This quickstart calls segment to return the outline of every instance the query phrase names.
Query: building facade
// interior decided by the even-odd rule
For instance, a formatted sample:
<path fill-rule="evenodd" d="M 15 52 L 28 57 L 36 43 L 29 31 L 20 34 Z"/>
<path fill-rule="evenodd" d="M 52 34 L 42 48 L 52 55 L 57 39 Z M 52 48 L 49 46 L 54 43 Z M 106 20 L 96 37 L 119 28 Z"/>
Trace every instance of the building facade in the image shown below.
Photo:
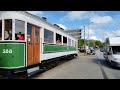
<path fill-rule="evenodd" d="M 69 34 L 78 39 L 79 38 L 81 38 L 81 29 L 74 29 L 70 30 L 65 30 L 65 32 Z"/>

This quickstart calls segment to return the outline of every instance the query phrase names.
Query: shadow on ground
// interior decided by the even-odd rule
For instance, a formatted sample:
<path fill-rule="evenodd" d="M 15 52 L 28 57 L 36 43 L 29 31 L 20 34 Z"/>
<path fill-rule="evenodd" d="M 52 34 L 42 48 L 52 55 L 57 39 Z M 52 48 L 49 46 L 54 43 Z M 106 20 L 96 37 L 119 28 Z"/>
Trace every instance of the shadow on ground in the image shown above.
<path fill-rule="evenodd" d="M 111 64 L 104 59 L 99 59 L 96 58 L 92 59 L 92 62 L 98 64 L 99 66 L 101 63 L 101 66 L 103 66 L 107 68 L 113 69 L 120 70 L 120 68 L 111 66 Z M 98 62 L 99 60 L 100 62 L 100 64 Z"/>

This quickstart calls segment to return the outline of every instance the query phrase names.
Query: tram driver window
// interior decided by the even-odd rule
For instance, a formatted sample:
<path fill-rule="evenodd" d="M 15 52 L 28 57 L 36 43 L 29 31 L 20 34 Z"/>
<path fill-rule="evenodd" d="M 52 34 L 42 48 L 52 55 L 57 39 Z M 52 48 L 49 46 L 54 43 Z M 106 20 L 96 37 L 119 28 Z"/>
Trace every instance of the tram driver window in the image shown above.
<path fill-rule="evenodd" d="M 25 22 L 20 20 L 15 20 L 15 40 L 25 40 Z"/>
<path fill-rule="evenodd" d="M 0 40 L 2 40 L 2 20 L 0 20 Z"/>
<path fill-rule="evenodd" d="M 5 25 L 4 38 L 6 40 L 12 40 L 12 19 L 6 19 L 5 22 L 4 27 Z"/>

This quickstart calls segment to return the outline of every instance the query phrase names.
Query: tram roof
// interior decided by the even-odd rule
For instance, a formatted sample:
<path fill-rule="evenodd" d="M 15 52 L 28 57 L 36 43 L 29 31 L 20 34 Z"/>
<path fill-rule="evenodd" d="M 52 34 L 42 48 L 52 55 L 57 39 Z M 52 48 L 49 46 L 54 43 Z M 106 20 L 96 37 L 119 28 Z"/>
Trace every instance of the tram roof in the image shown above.
<path fill-rule="evenodd" d="M 78 39 L 76 38 L 75 38 L 71 35 L 67 34 L 65 31 L 58 27 L 54 26 L 55 25 L 48 22 L 46 21 L 48 20 L 44 20 L 42 17 L 35 15 L 34 15 L 26 11 L 16 11 L 27 15 L 33 16 L 32 17 L 42 21 L 45 23 L 51 25 L 49 26 L 53 26 L 53 27 L 58 29 L 63 32 L 72 37 L 76 40 Z"/>
<path fill-rule="evenodd" d="M 65 33 L 76 40 L 78 39 L 76 38 L 75 38 L 71 35 L 68 34 L 63 30 L 59 27 L 55 26 L 55 25 L 48 22 L 46 21 L 48 20 L 45 20 L 41 17 L 30 13 L 26 11 L 15 11 L 29 16 L 30 16 L 39 20 L 40 20 L 45 23 L 55 28 L 60 30 L 60 31 Z"/>

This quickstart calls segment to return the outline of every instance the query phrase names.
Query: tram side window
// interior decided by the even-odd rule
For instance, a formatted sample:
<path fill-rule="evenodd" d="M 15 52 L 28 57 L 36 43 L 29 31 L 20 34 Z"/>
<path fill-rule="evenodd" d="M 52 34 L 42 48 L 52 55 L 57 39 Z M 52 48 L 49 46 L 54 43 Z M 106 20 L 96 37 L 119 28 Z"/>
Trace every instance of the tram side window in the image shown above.
<path fill-rule="evenodd" d="M 15 40 L 25 40 L 25 22 L 20 20 L 15 20 Z"/>
<path fill-rule="evenodd" d="M 53 37 L 54 33 L 53 32 L 46 29 L 44 29 L 44 42 L 49 43 L 54 43 L 54 35 Z"/>
<path fill-rule="evenodd" d="M 2 20 L 0 20 L 0 40 L 2 40 Z"/>
<path fill-rule="evenodd" d="M 60 34 L 57 34 L 56 32 L 56 44 L 62 44 L 62 40 L 60 39 L 62 39 Z"/>
<path fill-rule="evenodd" d="M 71 39 L 68 38 L 68 46 L 71 46 Z"/>
<path fill-rule="evenodd" d="M 72 46 L 74 46 L 74 41 L 72 39 Z"/>
<path fill-rule="evenodd" d="M 63 44 L 66 45 L 67 45 L 67 37 L 64 37 L 63 35 Z"/>
<path fill-rule="evenodd" d="M 12 40 L 12 19 L 6 19 L 4 25 L 5 26 L 4 37 L 5 40 Z"/>
<path fill-rule="evenodd" d="M 75 42 L 75 48 L 77 43 L 78 42 Z"/>

